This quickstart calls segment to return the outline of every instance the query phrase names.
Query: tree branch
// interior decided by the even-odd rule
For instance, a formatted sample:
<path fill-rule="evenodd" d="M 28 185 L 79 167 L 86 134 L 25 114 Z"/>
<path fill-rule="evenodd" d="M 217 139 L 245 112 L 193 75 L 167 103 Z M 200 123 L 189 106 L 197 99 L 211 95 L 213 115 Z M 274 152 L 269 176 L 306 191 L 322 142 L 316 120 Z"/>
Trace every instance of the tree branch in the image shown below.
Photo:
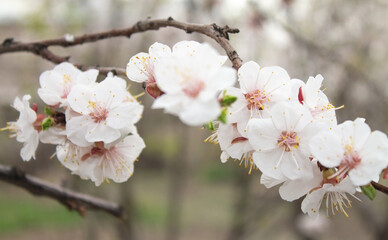
<path fill-rule="evenodd" d="M 123 219 L 125 218 L 124 209 L 118 204 L 84 194 L 79 193 L 62 188 L 46 182 L 38 178 L 26 174 L 21 170 L 15 167 L 9 167 L 0 164 L 0 180 L 7 182 L 25 189 L 34 195 L 45 196 L 56 200 L 65 206 L 71 211 L 72 210 L 77 211 L 81 216 L 85 216 L 87 210 L 98 210 L 103 211 L 118 218 Z"/>
<path fill-rule="evenodd" d="M 385 186 L 376 182 L 372 181 L 371 183 L 374 188 L 379 191 L 388 195 L 388 187 Z"/>
<path fill-rule="evenodd" d="M 64 61 L 68 61 L 70 57 L 61 57 L 54 54 L 47 47 L 54 46 L 69 47 L 97 41 L 110 38 L 119 37 L 130 37 L 132 34 L 139 33 L 151 30 L 159 30 L 160 28 L 171 27 L 183 30 L 189 33 L 195 32 L 203 34 L 215 40 L 225 51 L 232 63 L 234 68 L 237 69 L 242 65 L 242 60 L 229 42 L 229 34 L 239 33 L 239 30 L 228 26 L 221 27 L 214 23 L 207 25 L 186 23 L 177 21 L 170 17 L 167 19 L 149 19 L 137 22 L 136 24 L 129 28 L 115 29 L 108 31 L 96 33 L 86 34 L 79 36 L 75 36 L 73 41 L 69 41 L 64 38 L 51 39 L 25 43 L 15 41 L 11 38 L 5 39 L 0 46 L 0 54 L 15 52 L 29 52 L 38 55 L 47 60 L 57 64 Z M 119 75 L 125 75 L 125 70 L 121 69 L 114 69 Z M 111 68 L 99 70 L 103 73 Z M 84 68 L 88 68 L 88 67 L 77 65 L 79 67 Z"/>

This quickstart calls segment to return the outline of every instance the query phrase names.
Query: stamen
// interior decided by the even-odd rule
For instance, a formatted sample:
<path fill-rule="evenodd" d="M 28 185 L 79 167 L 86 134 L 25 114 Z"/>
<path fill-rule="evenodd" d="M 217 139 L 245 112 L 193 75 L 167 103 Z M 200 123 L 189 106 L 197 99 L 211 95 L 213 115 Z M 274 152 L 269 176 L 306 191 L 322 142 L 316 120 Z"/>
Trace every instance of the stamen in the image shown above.
<path fill-rule="evenodd" d="M 209 142 L 211 143 L 218 144 L 219 140 L 218 142 L 218 136 L 216 131 L 213 131 L 211 135 L 204 140 L 205 143 Z"/>
<path fill-rule="evenodd" d="M 141 92 L 141 93 L 135 96 L 132 96 L 136 99 L 137 99 L 142 96 L 145 95 L 145 92 Z"/>

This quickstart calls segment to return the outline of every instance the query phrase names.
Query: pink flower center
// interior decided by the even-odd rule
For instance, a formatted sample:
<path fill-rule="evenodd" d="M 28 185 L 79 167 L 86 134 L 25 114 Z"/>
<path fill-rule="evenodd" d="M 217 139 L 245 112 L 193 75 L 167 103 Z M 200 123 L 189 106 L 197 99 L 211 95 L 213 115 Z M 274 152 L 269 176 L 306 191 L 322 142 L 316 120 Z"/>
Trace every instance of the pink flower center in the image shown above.
<path fill-rule="evenodd" d="M 340 168 L 345 167 L 349 169 L 349 170 L 354 168 L 358 166 L 360 164 L 361 160 L 361 159 L 357 152 L 353 151 L 352 152 L 346 153 L 344 156 L 340 165 Z"/>
<path fill-rule="evenodd" d="M 114 146 L 108 149 L 106 149 L 103 142 L 95 142 L 94 146 L 90 151 L 82 156 L 81 159 L 83 161 L 87 160 L 89 157 L 96 156 L 102 157 L 107 154 L 110 154 L 112 157 L 116 155 L 116 149 Z"/>
<path fill-rule="evenodd" d="M 183 90 L 183 92 L 187 95 L 192 98 L 196 98 L 199 94 L 204 88 L 205 86 L 203 82 L 198 80 L 196 81 L 192 81 L 186 85 L 186 86 Z"/>
<path fill-rule="evenodd" d="M 277 142 L 279 146 L 283 147 L 286 152 L 290 152 L 292 149 L 296 149 L 299 147 L 300 139 L 297 135 L 296 132 L 291 132 L 283 131 L 280 136 Z"/>
<path fill-rule="evenodd" d="M 89 114 L 89 115 L 94 121 L 94 122 L 98 123 L 104 121 L 107 117 L 108 111 L 106 108 L 102 107 L 95 102 L 93 102 L 89 101 L 89 103 L 88 108 L 92 110 L 91 111 Z"/>
<path fill-rule="evenodd" d="M 267 99 L 264 91 L 258 89 L 245 94 L 244 94 L 247 101 L 248 102 L 247 107 L 250 111 L 252 109 L 263 110 L 264 108 L 264 104 Z"/>

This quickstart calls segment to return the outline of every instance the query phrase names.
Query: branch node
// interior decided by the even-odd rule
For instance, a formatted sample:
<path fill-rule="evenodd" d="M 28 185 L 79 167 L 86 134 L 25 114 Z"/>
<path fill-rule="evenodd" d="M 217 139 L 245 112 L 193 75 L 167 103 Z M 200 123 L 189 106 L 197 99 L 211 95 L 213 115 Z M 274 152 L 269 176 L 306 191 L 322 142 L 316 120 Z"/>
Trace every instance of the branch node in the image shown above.
<path fill-rule="evenodd" d="M 169 21 L 174 21 L 174 20 L 171 16 L 166 19 Z"/>
<path fill-rule="evenodd" d="M 4 46 L 8 46 L 14 43 L 14 39 L 12 38 L 7 38 L 3 41 L 2 45 Z"/>
<path fill-rule="evenodd" d="M 13 179 L 20 180 L 25 179 L 25 175 L 23 171 L 20 168 L 16 167 L 12 167 L 11 170 L 11 172 Z"/>

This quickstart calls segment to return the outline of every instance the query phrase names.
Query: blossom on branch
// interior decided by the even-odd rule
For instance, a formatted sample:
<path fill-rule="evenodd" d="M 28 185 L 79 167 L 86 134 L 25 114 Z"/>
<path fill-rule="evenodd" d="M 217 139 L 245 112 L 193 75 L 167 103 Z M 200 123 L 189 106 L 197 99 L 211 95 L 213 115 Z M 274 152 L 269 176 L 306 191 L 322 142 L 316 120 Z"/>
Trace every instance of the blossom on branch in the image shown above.
<path fill-rule="evenodd" d="M 296 96 L 291 96 L 291 82 L 287 71 L 280 67 L 261 67 L 255 62 L 251 61 L 242 65 L 242 66 L 238 71 L 238 80 L 241 88 L 236 88 L 232 87 L 227 89 L 226 93 L 237 97 L 237 101 L 228 109 L 229 115 L 228 113 L 229 122 L 236 123 L 241 134 L 246 137 L 247 126 L 249 119 L 260 118 L 264 118 L 268 117 L 268 110 L 277 103 L 287 101 L 296 100 Z"/>
<path fill-rule="evenodd" d="M 237 129 L 237 124 L 233 123 L 234 124 L 224 124 L 220 123 L 214 133 L 205 140 L 205 142 L 211 142 L 215 144 L 219 144 L 222 152 L 220 158 L 222 163 L 224 163 L 230 158 L 236 159 L 236 160 L 240 161 L 240 165 L 244 164 L 245 168 L 249 167 L 249 174 L 252 170 L 256 169 L 255 165 L 253 161 L 252 155 L 254 151 L 252 147 L 247 138 L 242 136 Z"/>
<path fill-rule="evenodd" d="M 155 74 L 154 70 L 155 66 L 160 60 L 163 57 L 167 57 L 171 55 L 171 49 L 167 45 L 161 44 L 156 42 L 149 47 L 148 53 L 141 52 L 132 57 L 129 61 L 126 68 L 126 73 L 128 78 L 133 81 L 138 82 L 146 82 L 146 91 L 154 98 L 158 97 L 163 93 L 159 88 L 156 83 L 155 78 Z"/>
<path fill-rule="evenodd" d="M 326 179 L 323 179 L 320 185 L 318 185 L 309 192 L 306 196 L 302 203 L 302 211 L 310 216 L 317 217 L 322 203 L 326 206 L 326 213 L 328 217 L 330 212 L 333 216 L 336 212 L 343 213 L 347 218 L 348 216 L 345 208 L 351 208 L 351 201 L 348 196 L 348 195 L 360 201 L 354 194 L 356 193 L 356 187 L 352 183 L 348 177 L 338 182 L 330 181 L 326 184 Z"/>
<path fill-rule="evenodd" d="M 335 110 L 342 108 L 343 106 L 338 108 L 334 107 L 332 103 L 330 103 L 326 95 L 320 89 L 322 85 L 323 79 L 322 75 L 318 75 L 315 77 L 310 77 L 306 83 L 302 82 L 301 80 L 293 79 L 294 83 L 293 88 L 294 94 L 298 96 L 298 101 L 311 112 L 314 120 L 322 122 L 332 127 L 337 126 L 337 121 L 336 117 Z"/>
<path fill-rule="evenodd" d="M 88 87 L 90 87 L 96 84 L 96 79 L 98 75 L 98 70 L 93 69 L 83 72 L 78 69 L 70 63 L 65 62 L 58 65 L 52 70 L 43 72 L 40 77 L 39 80 L 41 88 L 38 89 L 38 93 L 41 99 L 47 104 L 51 106 L 57 106 L 64 107 L 68 106 L 67 98 L 69 94 L 73 87 L 79 84 Z"/>
<path fill-rule="evenodd" d="M 23 146 L 20 153 L 21 156 L 24 161 L 28 161 L 35 157 L 35 152 L 38 146 L 39 142 L 39 135 L 38 130 L 40 130 L 40 124 L 41 118 L 38 119 L 37 113 L 31 108 L 29 104 L 29 100 L 31 99 L 31 95 L 24 95 L 21 100 L 17 97 L 16 97 L 12 106 L 15 109 L 20 112 L 19 119 L 15 122 L 8 122 L 7 127 L 0 129 L 0 131 L 8 130 L 12 133 L 9 137 L 16 137 L 16 141 L 23 143 Z"/>
<path fill-rule="evenodd" d="M 310 158 L 311 156 L 308 144 L 312 136 L 324 127 L 320 124 L 312 123 L 312 117 L 309 111 L 305 108 L 297 104 L 293 104 L 281 102 L 274 106 L 269 113 L 269 118 L 263 119 L 253 119 L 248 122 L 248 139 L 255 151 L 253 158 L 256 165 L 262 172 L 270 177 L 277 179 L 297 179 L 311 175 L 311 171 Z"/>
<path fill-rule="evenodd" d="M 333 131 L 317 134 L 311 141 L 310 145 L 311 151 L 315 158 L 324 166 L 328 168 L 336 168 L 337 171 L 330 177 L 334 178 L 337 177 L 342 178 L 347 175 L 355 186 L 363 186 L 378 178 L 383 169 L 388 166 L 388 140 L 386 135 L 379 131 L 371 132 L 369 126 L 365 123 L 365 119 L 358 118 L 354 121 L 346 121 L 336 127 Z"/>
<path fill-rule="evenodd" d="M 106 144 L 102 142 L 97 142 L 88 148 L 89 150 L 81 156 L 80 160 L 78 160 L 78 167 L 73 170 L 73 174 L 79 175 L 83 179 L 89 179 L 94 182 L 97 187 L 105 180 L 109 183 L 108 179 L 112 179 L 115 182 L 119 183 L 127 181 L 130 176 L 132 176 L 134 169 L 134 163 L 145 146 L 143 139 L 138 135 L 133 135 L 127 136 L 112 143 Z M 82 151 L 83 149 L 78 150 Z"/>
<path fill-rule="evenodd" d="M 136 101 L 131 101 L 128 97 L 128 93 L 126 89 L 126 83 L 123 79 L 109 75 L 106 79 L 93 87 L 89 87 L 82 85 L 78 85 L 73 88 L 68 97 L 69 106 L 76 113 L 66 124 L 67 137 L 75 144 L 82 147 L 90 146 L 95 142 L 99 142 L 110 143 L 119 139 L 122 135 L 122 131 L 126 132 L 126 129 L 134 129 L 134 124 L 140 120 L 143 110 L 143 106 Z"/>
<path fill-rule="evenodd" d="M 209 44 L 203 44 L 193 41 L 182 41 L 174 45 L 173 50 L 170 56 L 161 58 L 155 67 L 155 77 L 157 85 L 164 93 L 154 101 L 153 108 L 163 108 L 167 112 L 178 116 L 186 124 L 194 126 L 199 126 L 207 122 L 217 119 L 221 112 L 221 107 L 217 97 L 221 90 L 231 86 L 236 82 L 236 71 L 230 67 L 223 66 L 227 58 L 226 56 L 221 56 Z"/>

